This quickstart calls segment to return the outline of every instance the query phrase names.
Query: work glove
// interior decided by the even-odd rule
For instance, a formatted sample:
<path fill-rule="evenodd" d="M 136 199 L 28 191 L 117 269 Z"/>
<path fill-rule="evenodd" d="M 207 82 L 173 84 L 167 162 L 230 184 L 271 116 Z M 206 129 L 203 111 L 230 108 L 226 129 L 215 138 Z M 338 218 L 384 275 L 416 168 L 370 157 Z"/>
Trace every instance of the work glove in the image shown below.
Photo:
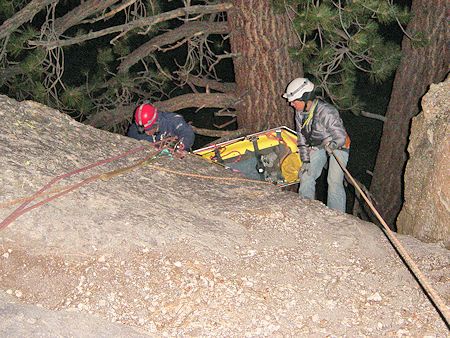
<path fill-rule="evenodd" d="M 311 162 L 303 162 L 301 167 L 299 171 L 299 179 L 301 180 L 303 175 L 309 172 L 311 164 L 309 163 Z"/>
<path fill-rule="evenodd" d="M 325 146 L 326 151 L 331 155 L 335 149 L 336 150 L 338 148 L 336 143 L 333 141 L 330 142 L 326 145 Z"/>

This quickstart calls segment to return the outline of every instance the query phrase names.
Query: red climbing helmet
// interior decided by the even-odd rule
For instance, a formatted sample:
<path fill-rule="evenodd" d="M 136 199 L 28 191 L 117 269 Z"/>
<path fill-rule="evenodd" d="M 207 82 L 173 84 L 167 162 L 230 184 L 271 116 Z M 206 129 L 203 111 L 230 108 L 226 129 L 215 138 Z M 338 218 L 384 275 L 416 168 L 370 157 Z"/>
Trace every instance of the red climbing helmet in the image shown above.
<path fill-rule="evenodd" d="M 148 103 L 143 103 L 145 104 L 142 104 L 136 108 L 134 117 L 137 126 L 142 128 L 145 130 L 149 130 L 153 126 L 157 119 L 158 113 L 157 108 L 152 105 Z"/>

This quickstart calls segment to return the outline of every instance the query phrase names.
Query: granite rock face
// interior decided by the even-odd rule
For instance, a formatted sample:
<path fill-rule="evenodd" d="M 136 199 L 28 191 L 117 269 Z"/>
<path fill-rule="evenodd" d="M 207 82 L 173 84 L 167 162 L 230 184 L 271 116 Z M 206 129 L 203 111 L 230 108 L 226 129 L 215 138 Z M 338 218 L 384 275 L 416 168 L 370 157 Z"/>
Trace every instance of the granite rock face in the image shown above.
<path fill-rule="evenodd" d="M 379 228 L 375 224 L 329 209 L 319 202 L 300 199 L 296 193 L 285 192 L 270 184 L 249 180 L 191 154 L 181 158 L 161 154 L 154 158 L 156 149 L 149 144 L 80 124 L 55 110 L 31 101 L 19 102 L 0 95 L 0 337 L 198 337 L 317 337 L 336 336 L 359 337 L 443 337 L 449 332 L 439 315 Z M 424 243 L 408 235 L 400 239 L 446 304 L 450 304 L 450 252 L 440 245 Z M 134 165 L 147 158 L 152 160 L 144 165 Z"/>
<path fill-rule="evenodd" d="M 405 202 L 397 221 L 397 226 L 400 233 L 407 234 L 427 242 L 441 242 L 450 249 L 450 118 L 450 79 L 447 80 L 439 84 L 432 84 L 428 92 L 422 99 L 422 112 L 413 119 L 409 146 L 408 150 L 410 157 L 407 163 L 405 177 Z"/>

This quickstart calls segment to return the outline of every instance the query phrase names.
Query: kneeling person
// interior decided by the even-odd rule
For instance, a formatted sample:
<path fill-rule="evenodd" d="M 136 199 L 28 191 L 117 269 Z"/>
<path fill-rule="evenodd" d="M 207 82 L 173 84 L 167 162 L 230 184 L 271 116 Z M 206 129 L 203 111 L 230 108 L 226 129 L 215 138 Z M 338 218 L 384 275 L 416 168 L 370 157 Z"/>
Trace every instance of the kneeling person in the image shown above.
<path fill-rule="evenodd" d="M 184 119 L 181 115 L 168 112 L 159 112 L 156 107 L 148 103 L 144 103 L 136 108 L 134 116 L 134 122 L 130 125 L 127 136 L 140 140 L 146 140 L 150 142 L 156 142 L 169 137 L 177 137 L 178 140 L 182 148 L 187 151 L 191 148 L 194 142 L 195 135 L 192 128 Z"/>

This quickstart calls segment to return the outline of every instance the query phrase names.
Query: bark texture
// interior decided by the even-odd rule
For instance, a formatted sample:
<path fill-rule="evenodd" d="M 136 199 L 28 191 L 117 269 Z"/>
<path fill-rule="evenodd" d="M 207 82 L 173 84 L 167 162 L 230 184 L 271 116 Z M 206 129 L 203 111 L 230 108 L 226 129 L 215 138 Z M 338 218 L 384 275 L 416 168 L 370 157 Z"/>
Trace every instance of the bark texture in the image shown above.
<path fill-rule="evenodd" d="M 229 11 L 229 22 L 232 33 L 230 39 L 232 53 L 239 53 L 238 57 L 234 59 L 235 80 L 237 85 L 237 92 L 241 99 L 237 108 L 239 112 L 238 119 L 239 128 L 247 128 L 251 131 L 256 131 L 281 125 L 293 126 L 293 113 L 282 96 L 288 82 L 303 74 L 301 65 L 293 62 L 289 57 L 288 48 L 296 45 L 297 41 L 288 16 L 274 13 L 269 0 L 233 0 L 234 8 Z"/>
<path fill-rule="evenodd" d="M 406 36 L 402 44 L 403 57 L 396 74 L 390 102 L 386 114 L 387 120 L 384 125 L 383 134 L 374 171 L 374 175 L 371 186 L 371 192 L 377 201 L 380 208 L 380 212 L 388 224 L 393 224 L 402 206 L 403 196 L 403 175 L 407 158 L 406 150 L 410 128 L 411 118 L 420 111 L 419 104 L 421 98 L 426 92 L 430 84 L 441 82 L 445 77 L 448 70 L 449 54 L 447 46 L 448 38 L 448 26 L 446 16 L 446 0 L 414 0 L 412 7 L 413 18 L 408 27 L 407 32 L 412 35 L 416 32 L 420 31 L 424 33 L 429 42 L 423 47 L 414 47 Z"/>
<path fill-rule="evenodd" d="M 405 173 L 405 202 L 397 222 L 398 232 L 416 237 L 426 242 L 442 242 L 450 250 L 450 119 L 450 78 L 444 82 L 437 85 L 431 85 L 431 89 L 422 100 L 423 111 L 417 116 L 413 118 L 411 135 L 408 150 L 410 156 Z"/>

